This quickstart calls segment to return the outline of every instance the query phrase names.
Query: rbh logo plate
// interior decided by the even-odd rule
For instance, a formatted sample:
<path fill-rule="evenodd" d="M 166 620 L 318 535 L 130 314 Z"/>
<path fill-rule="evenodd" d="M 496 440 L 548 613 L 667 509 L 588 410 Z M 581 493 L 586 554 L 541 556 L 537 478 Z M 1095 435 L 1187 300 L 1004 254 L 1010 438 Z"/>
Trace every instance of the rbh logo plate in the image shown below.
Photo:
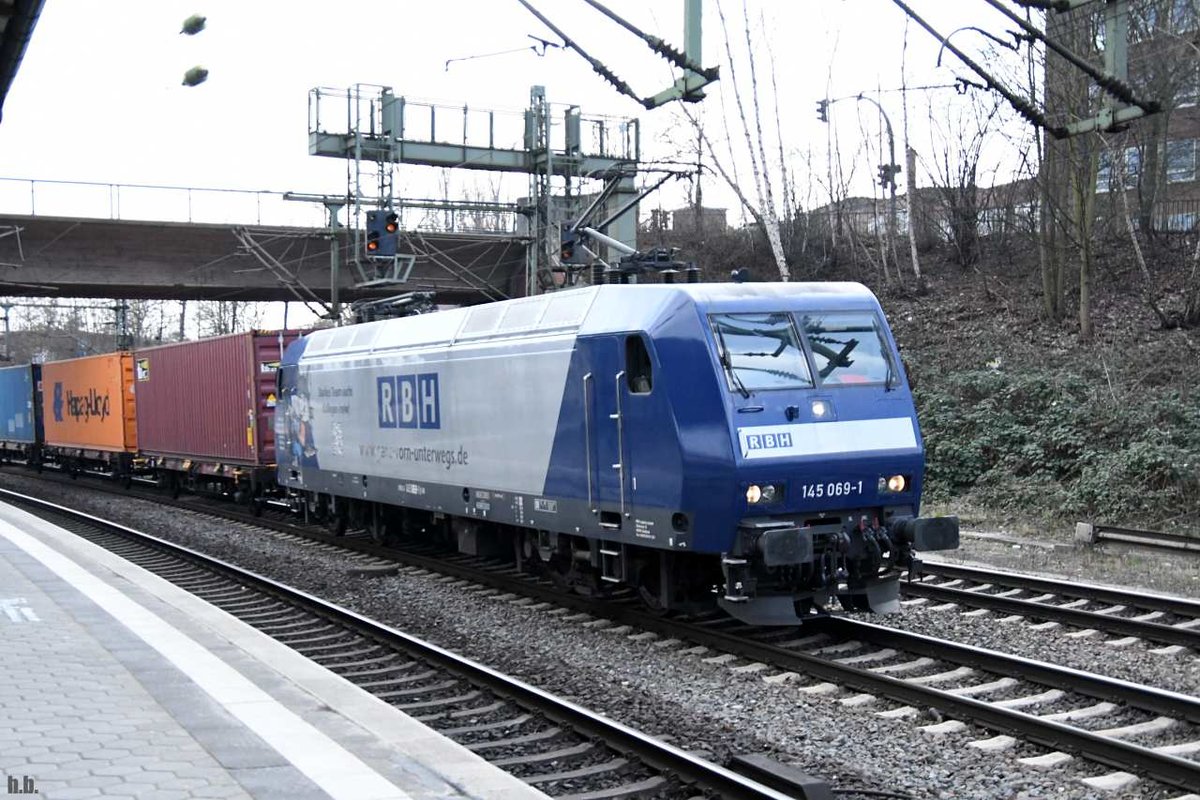
<path fill-rule="evenodd" d="M 777 433 L 751 434 L 745 436 L 747 450 L 790 448 L 792 445 L 792 434 L 788 432 L 781 432 Z"/>
<path fill-rule="evenodd" d="M 441 425 L 439 386 L 439 376 L 435 373 L 377 377 L 377 403 L 379 428 L 403 428 L 440 429 Z"/>

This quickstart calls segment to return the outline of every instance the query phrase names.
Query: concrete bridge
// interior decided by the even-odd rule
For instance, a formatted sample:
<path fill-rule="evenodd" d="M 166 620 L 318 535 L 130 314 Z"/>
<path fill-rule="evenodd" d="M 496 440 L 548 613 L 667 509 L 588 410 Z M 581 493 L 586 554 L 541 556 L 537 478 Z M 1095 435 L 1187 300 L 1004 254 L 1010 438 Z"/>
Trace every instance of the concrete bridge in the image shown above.
<path fill-rule="evenodd" d="M 453 222 L 453 203 L 435 204 L 439 230 L 409 230 L 402 233 L 399 251 L 416 257 L 406 284 L 370 285 L 372 264 L 364 264 L 366 275 L 356 265 L 353 232 L 314 226 L 265 224 L 262 195 L 272 202 L 284 199 L 281 193 L 247 193 L 155 187 L 107 187 L 109 218 L 92 202 L 89 216 L 67 216 L 46 199 L 48 182 L 4 181 L 0 189 L 0 209 L 24 203 L 26 213 L 0 213 L 0 295 L 154 299 L 330 301 L 335 292 L 340 302 L 417 290 L 436 291 L 440 303 L 467 303 L 511 297 L 523 293 L 526 241 L 489 216 L 487 225 Z M 185 219 L 204 216 L 193 212 L 201 192 L 223 192 L 229 195 L 257 195 L 258 213 L 243 214 L 255 223 L 126 219 L 134 189 L 189 192 Z M 154 202 L 155 191 L 141 191 L 137 198 L 149 216 L 158 208 L 169 212 L 172 204 Z M 308 216 L 317 220 L 324 210 L 308 208 Z M 53 206 L 54 215 L 40 213 L 45 206 Z M 295 213 L 298 203 L 281 203 Z M 330 269 L 335 250 L 339 268 Z M 24 185 L 14 193 L 12 183 Z M 60 191 L 71 184 L 55 184 Z M 246 197 L 219 198 L 245 201 Z M 95 188 L 99 184 L 75 184 Z"/>

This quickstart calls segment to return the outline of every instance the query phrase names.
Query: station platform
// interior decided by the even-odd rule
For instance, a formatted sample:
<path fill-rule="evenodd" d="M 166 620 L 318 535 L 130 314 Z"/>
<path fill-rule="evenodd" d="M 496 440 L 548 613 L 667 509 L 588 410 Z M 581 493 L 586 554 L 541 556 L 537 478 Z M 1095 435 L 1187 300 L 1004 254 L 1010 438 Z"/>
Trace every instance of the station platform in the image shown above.
<path fill-rule="evenodd" d="M 266 800 L 329 798 L 333 800 L 476 798 L 522 800 L 547 796 L 304 657 L 204 601 L 90 543 L 18 509 L 0 503 L 0 767 L 0 794 L 35 794 L 44 800 L 228 798 Z"/>

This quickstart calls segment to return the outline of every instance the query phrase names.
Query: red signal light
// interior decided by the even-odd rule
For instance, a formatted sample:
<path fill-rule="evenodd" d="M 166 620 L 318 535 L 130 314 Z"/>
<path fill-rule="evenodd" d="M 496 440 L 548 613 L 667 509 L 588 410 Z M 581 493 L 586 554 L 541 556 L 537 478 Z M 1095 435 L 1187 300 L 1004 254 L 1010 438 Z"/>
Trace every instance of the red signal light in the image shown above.
<path fill-rule="evenodd" d="M 398 232 L 399 227 L 398 224 L 398 216 L 394 213 L 389 213 L 386 218 L 385 225 L 385 231 L 390 234 Z"/>

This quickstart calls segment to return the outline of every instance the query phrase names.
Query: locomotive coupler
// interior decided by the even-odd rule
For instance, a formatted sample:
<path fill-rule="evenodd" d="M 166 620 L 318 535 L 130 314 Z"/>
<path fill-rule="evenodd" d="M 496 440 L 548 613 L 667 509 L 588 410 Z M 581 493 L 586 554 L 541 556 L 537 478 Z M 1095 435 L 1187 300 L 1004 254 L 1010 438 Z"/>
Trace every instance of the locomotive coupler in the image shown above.
<path fill-rule="evenodd" d="M 722 555 L 722 569 L 725 579 L 725 601 L 733 603 L 743 603 L 748 602 L 754 587 L 749 561 L 744 558 Z"/>

